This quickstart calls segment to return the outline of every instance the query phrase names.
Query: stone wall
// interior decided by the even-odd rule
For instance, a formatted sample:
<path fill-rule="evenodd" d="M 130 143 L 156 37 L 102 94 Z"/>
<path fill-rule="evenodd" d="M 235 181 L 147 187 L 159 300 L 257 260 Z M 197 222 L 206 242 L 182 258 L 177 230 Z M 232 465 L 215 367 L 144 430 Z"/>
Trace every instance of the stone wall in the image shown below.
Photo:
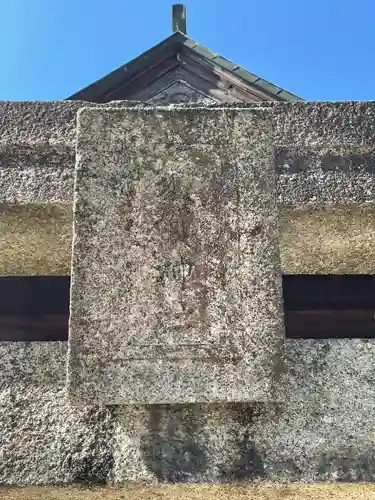
<path fill-rule="evenodd" d="M 1 343 L 0 354 L 3 361 L 0 377 L 0 484 L 42 484 L 80 482 L 113 482 L 150 480 L 195 482 L 200 481 L 221 482 L 238 480 L 308 481 L 331 480 L 375 480 L 374 422 L 372 417 L 375 410 L 375 377 L 372 367 L 375 361 L 375 341 L 342 339 L 338 340 L 290 340 L 286 341 L 288 384 L 288 399 L 284 405 L 242 404 L 213 405 L 73 407 L 67 402 L 65 393 L 66 343 Z"/>
<path fill-rule="evenodd" d="M 278 199 L 281 206 L 311 205 L 317 206 L 341 203 L 372 203 L 375 192 L 374 165 L 375 102 L 315 103 L 296 102 L 290 103 L 275 103 L 232 105 L 226 104 L 225 108 L 244 109 L 272 110 L 277 169 L 279 174 Z M 107 106 L 77 101 L 37 102 L 0 102 L 0 203 L 15 203 L 24 205 L 30 203 L 73 203 L 73 177 L 75 161 L 76 129 L 77 111 L 83 107 L 100 107 Z M 120 101 L 111 103 L 111 107 L 137 107 L 141 109 L 150 107 L 141 103 Z M 170 106 L 166 109 L 187 109 L 202 108 L 203 104 Z M 203 109 L 219 109 L 224 106 L 218 104 L 206 104 Z"/>
<path fill-rule="evenodd" d="M 374 202 L 375 197 L 374 152 L 373 144 L 375 103 L 350 102 L 346 103 L 265 103 L 233 107 L 237 109 L 272 109 L 277 177 L 277 190 L 281 236 L 281 260 L 283 273 L 375 273 L 375 264 L 373 238 L 375 231 Z M 70 264 L 71 231 L 76 135 L 76 112 L 82 107 L 100 107 L 100 105 L 75 101 L 41 103 L 13 102 L 0 102 L 0 203 L 3 208 L 0 217 L 0 226 L 3 236 L 0 247 L 6 258 L 0 264 L 1 274 L 35 274 L 58 274 L 69 271 Z M 51 239 L 48 234 L 59 234 L 59 248 L 51 256 Z M 24 245 L 24 228 L 33 225 L 29 248 Z M 146 108 L 140 103 L 115 102 L 111 106 Z M 8 220 L 16 214 L 18 224 L 9 225 Z M 217 109 L 222 105 L 206 105 L 204 109 Z M 340 140 L 340 130 L 345 130 L 345 136 Z"/>
<path fill-rule="evenodd" d="M 375 480 L 374 424 L 372 418 L 375 408 L 374 378 L 375 340 L 344 339 L 340 340 L 286 340 L 286 395 L 284 404 L 224 404 L 128 406 L 72 406 L 67 400 L 65 387 L 67 350 L 66 343 L 0 343 L 0 484 L 41 484 L 83 481 L 96 482 L 120 482 L 126 480 L 201 481 L 266 480 L 289 481 L 345 480 Z M 299 210 L 327 236 L 332 226 L 342 235 L 343 247 L 348 247 L 348 220 L 353 221 L 353 210 L 361 222 L 368 220 L 352 272 L 373 272 L 372 213 L 375 185 L 373 165 L 375 128 L 375 103 L 304 103 L 282 104 L 257 105 L 259 110 L 273 108 L 275 126 L 274 135 L 278 174 L 278 197 L 281 211 L 289 215 L 283 219 L 292 225 L 299 221 L 295 236 L 303 225 L 296 215 Z M 53 103 L 2 103 L 0 107 L 0 189 L 3 214 L 8 213 L 12 206 L 30 208 L 62 206 L 69 208 L 72 204 L 76 113 L 83 103 L 75 102 Z M 338 253 L 326 248 L 320 238 L 311 238 L 309 272 L 321 272 L 328 265 L 316 266 L 323 248 L 327 250 L 330 273 L 338 268 Z M 290 267 L 295 273 L 307 268 L 298 264 L 299 256 L 306 252 L 291 237 L 288 244 L 295 252 L 295 266 L 289 252 Z M 354 223 L 352 239 L 358 242 Z M 319 214 L 311 220 L 310 213 Z"/>

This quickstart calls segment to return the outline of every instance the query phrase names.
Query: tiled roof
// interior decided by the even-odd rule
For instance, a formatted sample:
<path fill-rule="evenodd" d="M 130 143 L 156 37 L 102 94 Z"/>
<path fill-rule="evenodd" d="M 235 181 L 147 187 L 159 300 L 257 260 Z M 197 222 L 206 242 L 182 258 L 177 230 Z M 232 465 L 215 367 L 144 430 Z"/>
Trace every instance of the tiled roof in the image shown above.
<path fill-rule="evenodd" d="M 271 83 L 237 65 L 193 40 L 180 32 L 176 32 L 161 42 L 129 62 L 119 67 L 107 75 L 67 98 L 74 100 L 85 100 L 89 101 L 111 89 L 115 88 L 126 80 L 130 80 L 138 74 L 169 55 L 180 52 L 184 48 L 189 49 L 211 63 L 228 71 L 245 82 L 264 91 L 271 96 L 274 96 L 276 100 L 291 101 L 303 101 L 303 99 L 278 86 Z"/>
<path fill-rule="evenodd" d="M 273 95 L 279 99 L 287 101 L 303 101 L 303 99 L 263 79 L 257 75 L 248 71 L 240 66 L 233 63 L 219 54 L 214 52 L 200 44 L 183 35 L 185 39 L 182 43 L 183 45 L 188 47 L 195 52 L 209 60 L 213 63 L 231 72 L 236 76 L 241 78 L 247 82 L 260 88 Z"/>

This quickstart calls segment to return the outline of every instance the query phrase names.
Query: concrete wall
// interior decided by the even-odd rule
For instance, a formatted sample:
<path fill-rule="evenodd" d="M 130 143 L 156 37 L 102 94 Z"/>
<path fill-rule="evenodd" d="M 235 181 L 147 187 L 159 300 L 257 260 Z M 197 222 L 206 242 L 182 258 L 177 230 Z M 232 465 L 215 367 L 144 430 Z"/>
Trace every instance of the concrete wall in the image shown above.
<path fill-rule="evenodd" d="M 269 479 L 274 480 L 375 480 L 374 426 L 375 397 L 374 382 L 375 340 L 339 340 L 287 340 L 287 398 L 283 405 L 249 404 L 218 405 L 73 407 L 67 402 L 65 390 L 67 345 L 63 343 L 0 343 L 0 484 L 40 484 L 82 481 L 117 482 L 125 480 L 214 481 Z M 375 103 L 296 103 L 292 104 L 270 104 L 274 111 L 276 156 L 279 175 L 279 200 L 282 223 L 296 227 L 293 233 L 285 231 L 284 236 L 290 249 L 287 257 L 293 272 L 363 272 L 374 272 L 372 210 L 375 191 L 374 163 Z M 16 206 L 33 211 L 31 219 L 37 227 L 35 211 L 61 206 L 64 222 L 72 201 L 76 113 L 83 103 L 75 102 L 53 103 L 1 103 L 0 108 L 0 187 L 3 221 Z M 20 250 L 24 251 L 24 263 L 33 254 L 20 239 L 2 272 L 9 268 L 16 274 Z M 298 232 L 305 227 L 308 220 L 318 237 L 310 237 L 310 252 L 297 241 Z M 52 266 L 39 268 L 41 274 L 51 271 Z M 362 232 L 358 233 L 355 220 L 361 221 Z M 330 227 L 340 236 L 334 240 Z M 70 246 L 64 238 L 66 256 Z M 350 237 L 356 249 L 353 256 Z M 337 252 L 337 240 L 343 244 Z M 3 231 L 10 223 L 3 222 Z"/>

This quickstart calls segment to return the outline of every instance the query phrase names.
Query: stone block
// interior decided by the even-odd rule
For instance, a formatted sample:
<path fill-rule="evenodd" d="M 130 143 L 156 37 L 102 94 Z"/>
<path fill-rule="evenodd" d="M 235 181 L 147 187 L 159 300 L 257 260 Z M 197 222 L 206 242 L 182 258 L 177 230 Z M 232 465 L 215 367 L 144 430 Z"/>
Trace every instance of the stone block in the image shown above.
<path fill-rule="evenodd" d="M 0 485 L 32 485 L 86 483 L 105 483 L 111 474 L 113 466 L 112 450 L 113 420 L 111 408 L 95 406 L 72 407 L 66 397 L 65 376 L 67 345 L 63 342 L 0 342 L 0 356 L 2 363 L 0 374 Z M 7 494 L 0 492 L 0 498 L 9 498 Z"/>
<path fill-rule="evenodd" d="M 109 404 L 141 404 L 250 401 L 272 401 L 282 399 L 284 336 L 274 156 L 267 117 L 252 110 L 186 109 L 174 110 L 131 110 L 108 108 L 89 108 L 79 111 L 75 184 L 74 223 L 68 367 L 68 390 L 72 401 Z"/>

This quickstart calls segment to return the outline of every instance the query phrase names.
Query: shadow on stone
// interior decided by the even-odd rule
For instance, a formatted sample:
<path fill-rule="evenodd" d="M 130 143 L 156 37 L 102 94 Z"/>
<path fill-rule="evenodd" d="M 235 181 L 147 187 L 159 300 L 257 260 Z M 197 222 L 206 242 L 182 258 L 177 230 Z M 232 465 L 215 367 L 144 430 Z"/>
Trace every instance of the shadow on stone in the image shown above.
<path fill-rule="evenodd" d="M 265 474 L 262 458 L 258 452 L 253 441 L 251 439 L 250 430 L 255 418 L 262 411 L 262 405 L 250 404 L 234 404 L 230 406 L 234 421 L 242 427 L 241 436 L 236 439 L 236 445 L 238 449 L 238 458 L 233 464 L 232 468 L 222 478 L 222 480 L 251 480 L 263 478 Z"/>
<path fill-rule="evenodd" d="M 241 480 L 258 479 L 264 477 L 264 468 L 262 459 L 255 446 L 251 440 L 248 431 L 245 431 L 242 438 L 237 441 L 237 445 L 239 450 L 239 459 L 234 463 L 232 471 L 228 479 L 237 480 Z"/>
<path fill-rule="evenodd" d="M 356 452 L 355 448 L 348 448 L 340 453 L 326 453 L 322 454 L 317 470 L 318 478 L 329 479 L 333 479 L 339 482 L 375 481 L 375 452 L 371 450 L 366 451 L 358 456 Z"/>
<path fill-rule="evenodd" d="M 258 408 L 248 405 L 191 405 L 187 406 L 169 406 L 149 407 L 148 433 L 142 438 L 141 449 L 144 459 L 150 470 L 160 482 L 194 482 L 203 481 L 226 482 L 256 479 L 264 477 L 264 468 L 262 458 L 258 452 L 251 438 L 251 425 Z M 209 434 L 204 428 L 204 414 L 210 410 L 219 411 L 227 422 L 228 430 L 228 436 L 233 436 L 233 430 L 240 428 L 237 438 L 229 437 L 228 444 L 228 461 L 223 456 L 226 444 L 210 442 Z M 229 418 L 232 414 L 234 421 Z M 217 456 L 215 461 L 215 452 Z"/>
<path fill-rule="evenodd" d="M 199 420 L 200 407 L 195 408 L 164 406 L 149 408 L 148 434 L 141 439 L 141 450 L 147 465 L 157 479 L 163 482 L 198 482 L 206 472 L 207 462 L 205 451 L 196 439 L 200 429 Z"/>

